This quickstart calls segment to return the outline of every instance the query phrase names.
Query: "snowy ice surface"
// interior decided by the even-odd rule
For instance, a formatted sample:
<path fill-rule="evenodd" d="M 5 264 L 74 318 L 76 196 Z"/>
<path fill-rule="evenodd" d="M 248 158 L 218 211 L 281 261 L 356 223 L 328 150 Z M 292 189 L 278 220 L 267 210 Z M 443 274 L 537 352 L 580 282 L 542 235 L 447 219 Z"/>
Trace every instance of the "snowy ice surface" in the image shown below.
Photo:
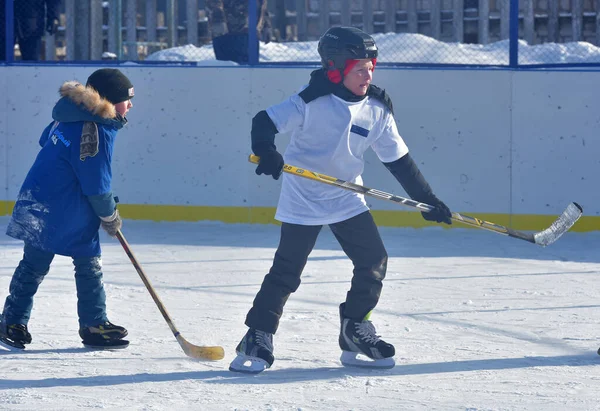
<path fill-rule="evenodd" d="M 195 345 L 224 345 L 226 358 L 217 362 L 197 362 L 185 356 L 118 242 L 103 235 L 103 262 L 110 320 L 129 329 L 131 345 L 127 350 L 97 352 L 82 348 L 77 332 L 75 287 L 70 259 L 58 256 L 38 292 L 29 326 L 34 340 L 25 352 L 13 352 L 0 348 L 0 410 L 324 410 L 600 410 L 600 357 L 595 353 L 600 345 L 600 253 L 600 233 L 569 233 L 547 248 L 476 229 L 414 229 L 380 228 L 391 259 L 381 300 L 372 317 L 379 334 L 397 347 L 396 368 L 380 371 L 343 368 L 339 362 L 337 307 L 349 287 L 352 268 L 328 228 L 323 231 L 305 269 L 302 286 L 290 297 L 274 341 L 276 360 L 272 368 L 257 377 L 232 373 L 227 369 L 239 340 L 245 332 L 244 317 L 271 263 L 278 242 L 279 228 L 275 225 L 253 225 L 212 223 L 160 223 L 125 220 L 123 233 L 182 335 Z M 13 271 L 22 255 L 22 243 L 0 235 L 0 302 L 5 298 Z M 0 231 L 4 233 L 9 217 L 0 217 Z"/>
<path fill-rule="evenodd" d="M 478 44 L 450 43 L 439 41 L 421 34 L 397 33 L 382 33 L 373 35 L 379 49 L 378 62 L 408 63 L 509 65 L 509 40 L 504 40 L 484 45 Z M 519 39 L 519 64 L 600 63 L 600 49 L 589 42 L 551 43 L 531 45 Z M 317 41 L 305 41 L 307 42 L 260 43 L 259 52 L 259 59 L 261 63 L 278 62 L 319 62 L 320 58 L 317 52 Z M 217 61 L 211 44 L 199 47 L 190 44 L 156 52 L 148 56 L 145 60 L 154 61 L 195 61 L 202 65 L 237 65 L 236 63 L 225 61 Z"/>

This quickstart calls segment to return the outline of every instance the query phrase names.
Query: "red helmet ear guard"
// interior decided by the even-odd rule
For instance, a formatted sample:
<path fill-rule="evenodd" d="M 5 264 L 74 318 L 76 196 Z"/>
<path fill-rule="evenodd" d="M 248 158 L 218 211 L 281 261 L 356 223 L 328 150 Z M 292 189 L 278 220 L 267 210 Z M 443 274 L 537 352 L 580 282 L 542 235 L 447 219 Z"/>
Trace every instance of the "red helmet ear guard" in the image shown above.
<path fill-rule="evenodd" d="M 335 84 L 338 84 L 342 82 L 342 77 L 339 70 L 335 69 L 334 70 L 330 70 L 327 72 L 327 76 L 330 81 Z"/>
<path fill-rule="evenodd" d="M 330 81 L 335 84 L 339 84 L 342 80 L 342 76 L 339 69 L 335 68 L 335 63 L 331 60 L 329 60 L 328 63 L 329 69 L 328 67 L 327 76 Z"/>

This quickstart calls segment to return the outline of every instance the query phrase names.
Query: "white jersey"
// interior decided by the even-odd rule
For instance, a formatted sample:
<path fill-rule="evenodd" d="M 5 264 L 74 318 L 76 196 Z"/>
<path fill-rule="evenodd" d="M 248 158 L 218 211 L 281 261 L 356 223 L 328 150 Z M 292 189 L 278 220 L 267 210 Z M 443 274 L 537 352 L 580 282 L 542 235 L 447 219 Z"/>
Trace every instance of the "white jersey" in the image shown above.
<path fill-rule="evenodd" d="M 324 95 L 307 104 L 296 94 L 281 103 L 270 107 L 266 111 L 280 133 L 292 132 L 290 143 L 284 153 L 284 160 L 288 164 L 338 178 L 358 184 L 362 184 L 361 175 L 364 169 L 364 153 L 370 146 L 382 162 L 393 162 L 408 153 L 408 148 L 399 134 L 392 114 L 381 101 L 368 96 L 359 102 L 348 102 L 332 94 Z M 346 220 L 368 210 L 364 196 L 341 188 L 284 173 L 281 192 L 275 218 L 282 222 L 304 225 L 326 225 Z"/>

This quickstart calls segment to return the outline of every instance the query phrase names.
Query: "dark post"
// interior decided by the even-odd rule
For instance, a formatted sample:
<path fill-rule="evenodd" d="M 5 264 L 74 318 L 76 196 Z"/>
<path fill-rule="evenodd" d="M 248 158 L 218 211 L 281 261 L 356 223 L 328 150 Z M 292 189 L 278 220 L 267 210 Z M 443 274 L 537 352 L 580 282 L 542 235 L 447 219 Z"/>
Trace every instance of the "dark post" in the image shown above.
<path fill-rule="evenodd" d="M 248 15 L 248 47 L 249 65 L 253 66 L 258 64 L 259 56 L 257 32 L 258 17 L 257 0 L 249 0 Z"/>
<path fill-rule="evenodd" d="M 5 40 L 6 54 L 5 52 L 6 63 L 12 63 L 14 60 L 14 7 L 13 0 L 6 0 L 5 7 L 5 14 L 6 26 Z"/>
<path fill-rule="evenodd" d="M 509 67 L 518 67 L 518 51 L 519 9 L 519 0 L 511 0 L 510 5 L 509 45 Z"/>

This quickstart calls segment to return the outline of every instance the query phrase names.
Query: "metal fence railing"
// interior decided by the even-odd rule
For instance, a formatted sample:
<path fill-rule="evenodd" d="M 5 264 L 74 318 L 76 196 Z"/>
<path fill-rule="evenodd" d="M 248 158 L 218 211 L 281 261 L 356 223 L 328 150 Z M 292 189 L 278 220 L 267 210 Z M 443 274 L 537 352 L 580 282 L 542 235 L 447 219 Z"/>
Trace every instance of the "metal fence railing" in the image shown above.
<path fill-rule="evenodd" d="M 379 63 L 405 65 L 470 65 L 499 66 L 600 65 L 600 0 L 107 0 L 0 0 L 0 62 L 19 64 L 26 61 L 82 62 L 107 60 L 191 64 L 207 64 L 219 60 L 251 65 L 279 63 L 318 63 L 316 44 L 322 32 L 333 26 L 349 25 L 361 28 L 374 36 L 380 50 Z"/>

